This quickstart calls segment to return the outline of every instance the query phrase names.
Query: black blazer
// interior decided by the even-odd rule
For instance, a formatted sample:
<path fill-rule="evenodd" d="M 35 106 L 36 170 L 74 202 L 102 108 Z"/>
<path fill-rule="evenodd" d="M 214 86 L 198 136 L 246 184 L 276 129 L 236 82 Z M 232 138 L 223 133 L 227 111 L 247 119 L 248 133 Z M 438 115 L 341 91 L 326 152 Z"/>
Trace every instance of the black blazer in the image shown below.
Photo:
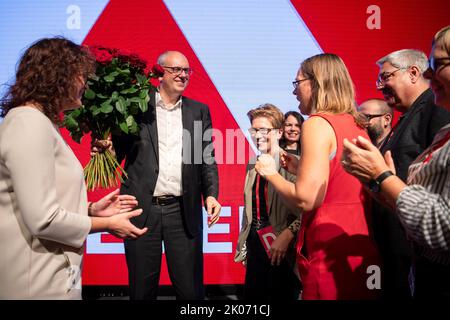
<path fill-rule="evenodd" d="M 418 97 L 409 110 L 398 123 L 390 140 L 385 143 L 380 149 L 383 154 L 390 149 L 394 161 L 397 175 L 406 183 L 408 172 L 408 168 L 413 161 L 431 144 L 435 135 L 442 127 L 450 122 L 450 113 L 444 109 L 434 104 L 434 96 L 431 89 L 427 89 Z M 393 253 L 409 256 L 411 255 L 411 247 L 399 220 L 395 213 L 379 204 L 374 202 L 373 211 L 373 226 L 374 236 L 383 253 L 383 249 Z"/>
<path fill-rule="evenodd" d="M 436 133 L 445 125 L 450 123 L 450 113 L 446 110 L 434 104 L 434 96 L 431 89 L 427 89 L 418 97 L 409 110 L 402 118 L 396 127 L 391 139 L 385 145 L 381 146 L 380 150 L 383 154 L 390 149 L 394 160 L 396 171 L 396 175 L 406 182 L 408 173 L 408 169 L 410 165 L 432 142 Z"/>
<path fill-rule="evenodd" d="M 183 127 L 189 135 L 183 133 L 183 146 L 182 185 L 183 189 L 182 204 L 182 214 L 187 233 L 194 236 L 201 232 L 203 227 L 202 221 L 202 199 L 211 196 L 218 197 L 218 173 L 212 141 L 212 124 L 208 106 L 183 96 L 182 101 L 182 119 Z M 121 194 L 130 194 L 136 197 L 144 213 L 131 220 L 136 226 L 141 228 L 145 225 L 147 217 L 151 214 L 150 209 L 159 171 L 159 155 L 155 100 L 155 93 L 151 92 L 150 97 L 149 108 L 138 120 L 140 130 L 138 136 L 131 135 L 113 136 L 113 142 L 119 164 L 125 157 L 125 164 L 124 168 L 128 175 L 128 179 L 123 182 L 121 188 Z"/>

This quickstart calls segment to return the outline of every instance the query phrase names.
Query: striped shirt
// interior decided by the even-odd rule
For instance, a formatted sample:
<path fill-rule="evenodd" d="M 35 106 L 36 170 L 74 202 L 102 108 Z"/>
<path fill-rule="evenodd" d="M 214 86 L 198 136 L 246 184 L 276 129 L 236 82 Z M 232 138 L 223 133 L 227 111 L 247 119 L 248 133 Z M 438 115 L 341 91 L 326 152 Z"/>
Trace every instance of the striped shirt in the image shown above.
<path fill-rule="evenodd" d="M 450 132 L 450 125 L 446 125 L 438 132 L 431 146 L 422 153 L 409 167 L 407 186 L 401 192 L 397 200 L 397 207 L 398 215 L 407 232 L 408 237 L 415 242 L 419 254 L 435 262 L 450 265 L 450 140 L 448 140 Z"/>

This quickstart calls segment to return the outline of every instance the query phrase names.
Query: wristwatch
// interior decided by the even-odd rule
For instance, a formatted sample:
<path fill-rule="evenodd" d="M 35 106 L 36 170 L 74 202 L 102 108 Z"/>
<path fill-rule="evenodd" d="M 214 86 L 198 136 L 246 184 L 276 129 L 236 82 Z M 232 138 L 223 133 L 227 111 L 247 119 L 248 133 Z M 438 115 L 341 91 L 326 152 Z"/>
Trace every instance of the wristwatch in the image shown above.
<path fill-rule="evenodd" d="M 379 193 L 381 189 L 381 184 L 384 180 L 390 176 L 395 175 L 389 170 L 387 170 L 374 179 L 372 179 L 368 182 L 368 186 L 369 190 L 375 193 Z"/>

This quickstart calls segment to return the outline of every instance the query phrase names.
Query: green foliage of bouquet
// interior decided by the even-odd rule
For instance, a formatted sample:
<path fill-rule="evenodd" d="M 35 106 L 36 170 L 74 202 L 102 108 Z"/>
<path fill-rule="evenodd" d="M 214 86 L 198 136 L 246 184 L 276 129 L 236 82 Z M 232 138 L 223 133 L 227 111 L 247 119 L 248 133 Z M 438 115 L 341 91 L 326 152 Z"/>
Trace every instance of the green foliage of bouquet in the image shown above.
<path fill-rule="evenodd" d="M 84 134 L 90 133 L 92 139 L 106 140 L 112 134 L 116 135 L 125 134 L 138 134 L 139 130 L 135 117 L 148 110 L 149 91 L 155 87 L 149 81 L 162 75 L 164 71 L 158 64 L 149 69 L 146 62 L 135 54 L 116 49 L 95 46 L 89 48 L 95 57 L 97 62 L 96 74 L 89 77 L 87 83 L 88 87 L 84 94 L 82 107 L 65 113 L 64 124 L 74 141 L 80 143 Z M 114 187 L 123 181 L 122 174 L 127 176 L 114 156 L 108 149 L 93 156 L 84 170 L 88 190 Z"/>

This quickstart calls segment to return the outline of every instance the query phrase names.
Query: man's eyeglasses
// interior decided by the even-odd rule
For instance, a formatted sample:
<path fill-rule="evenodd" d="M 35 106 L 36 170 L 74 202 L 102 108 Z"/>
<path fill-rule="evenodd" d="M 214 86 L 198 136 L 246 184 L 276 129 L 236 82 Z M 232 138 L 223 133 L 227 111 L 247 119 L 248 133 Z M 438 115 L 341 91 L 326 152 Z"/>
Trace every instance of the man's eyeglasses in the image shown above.
<path fill-rule="evenodd" d="M 294 89 L 297 89 L 298 85 L 302 82 L 308 80 L 310 80 L 310 78 L 303 78 L 305 79 L 300 79 L 292 82 Z"/>
<path fill-rule="evenodd" d="M 379 75 L 377 80 L 376 83 L 377 87 L 379 87 L 385 84 L 396 72 L 400 70 L 404 69 L 406 68 L 397 68 L 397 69 L 391 72 L 384 72 Z"/>
<path fill-rule="evenodd" d="M 368 114 L 362 113 L 362 114 L 367 120 L 368 121 L 369 121 L 374 118 L 380 117 L 386 115 L 384 114 Z"/>
<path fill-rule="evenodd" d="M 262 128 L 258 129 L 254 128 L 250 128 L 249 131 L 252 136 L 257 136 L 255 135 L 259 132 L 261 135 L 265 136 L 269 134 L 272 130 L 280 130 L 276 128 Z"/>
<path fill-rule="evenodd" d="M 166 69 L 170 72 L 170 73 L 175 75 L 178 76 L 182 74 L 182 72 L 189 76 L 192 74 L 193 70 L 192 68 L 185 68 L 177 67 L 165 66 L 161 66 Z"/>
<path fill-rule="evenodd" d="M 443 66 L 445 66 L 450 65 L 450 63 L 445 63 L 442 61 L 450 61 L 450 57 L 438 58 L 431 57 L 429 60 L 429 68 L 433 71 L 431 72 L 436 73 L 437 70 Z"/>

